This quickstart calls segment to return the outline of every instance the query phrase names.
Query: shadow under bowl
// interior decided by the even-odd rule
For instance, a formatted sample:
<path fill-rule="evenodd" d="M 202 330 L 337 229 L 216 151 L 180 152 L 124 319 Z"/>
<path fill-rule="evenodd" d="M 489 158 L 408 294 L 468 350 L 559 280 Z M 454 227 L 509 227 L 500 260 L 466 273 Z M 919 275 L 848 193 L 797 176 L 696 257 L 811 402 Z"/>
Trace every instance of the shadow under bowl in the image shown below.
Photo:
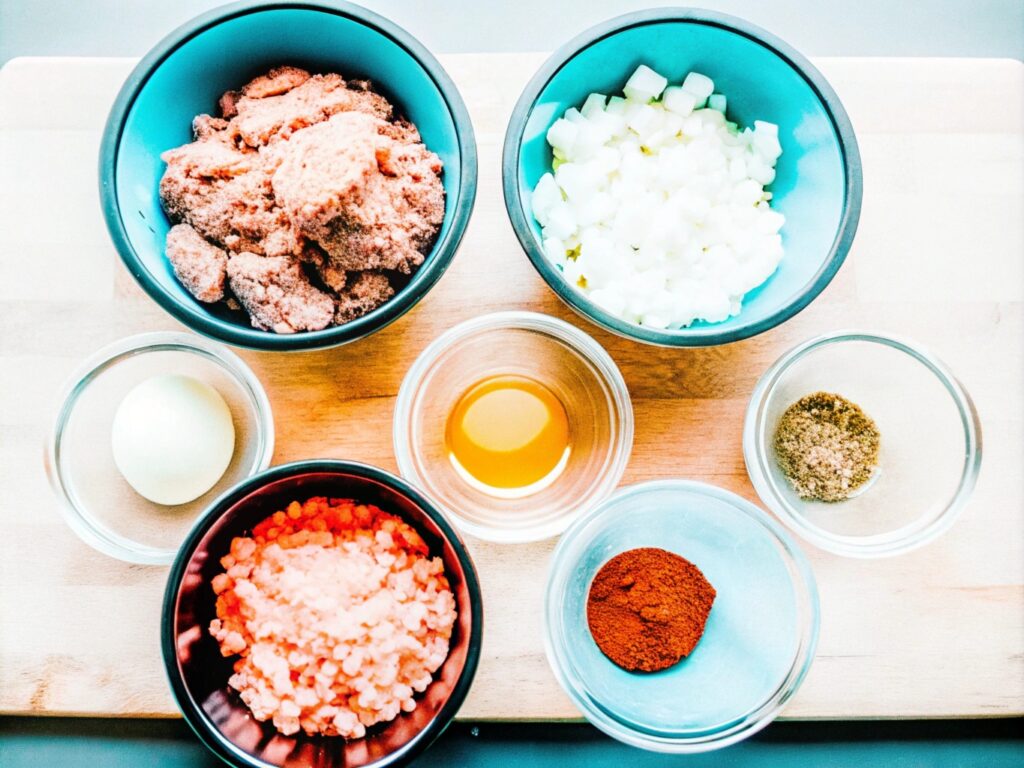
<path fill-rule="evenodd" d="M 165 310 L 195 331 L 231 344 L 261 350 L 293 350 L 329 347 L 357 340 L 388 325 L 413 307 L 438 280 L 450 264 L 466 228 L 475 198 L 477 174 L 476 146 L 469 114 L 453 82 L 434 57 L 413 37 L 389 21 L 358 6 L 336 0 L 331 2 L 236 3 L 217 8 L 188 22 L 161 41 L 137 64 L 116 98 L 102 137 L 99 164 L 101 201 L 108 229 L 126 267 L 145 291 Z M 197 114 L 216 114 L 218 97 L 276 66 L 288 64 L 303 67 L 315 73 L 337 73 L 346 79 L 369 79 L 400 113 L 416 125 L 427 148 L 438 154 L 444 164 L 445 216 L 435 244 L 423 263 L 392 299 L 370 313 L 341 326 L 293 334 L 278 334 L 252 328 L 246 313 L 199 302 L 178 282 L 165 255 L 165 238 L 171 224 L 161 207 L 158 188 L 165 166 L 159 155 L 193 140 L 191 124 Z"/>
<path fill-rule="evenodd" d="M 506 132 L 503 155 L 504 200 L 514 231 L 535 268 L 559 297 L 580 315 L 618 335 L 649 344 L 674 347 L 710 346 L 740 340 L 770 329 L 801 311 L 827 286 L 845 259 L 857 228 L 862 198 L 861 162 L 853 128 L 839 98 L 818 70 L 792 47 L 766 31 L 735 17 L 698 9 L 660 8 L 623 15 L 587 30 L 554 53 L 529 82 L 514 109 Z M 678 85 L 690 70 L 706 74 L 728 99 L 727 118 L 747 128 L 757 119 L 778 124 L 782 152 L 770 190 L 772 207 L 787 217 L 782 232 L 785 253 L 773 276 L 745 296 L 740 314 L 718 323 L 697 322 L 683 329 L 657 329 L 628 322 L 601 308 L 568 282 L 543 252 L 540 226 L 531 213 L 531 193 L 543 174 L 551 171 L 553 154 L 546 138 L 547 129 L 571 107 L 580 107 L 591 92 L 620 96 L 626 80 L 639 64 L 646 64 Z"/>
<path fill-rule="evenodd" d="M 469 553 L 440 512 L 415 489 L 384 470 L 352 462 L 316 459 L 274 467 L 236 486 L 216 501 L 187 537 L 170 572 L 164 599 L 161 642 L 165 666 L 175 698 L 188 724 L 215 754 L 232 765 L 247 768 L 378 768 L 405 764 L 429 746 L 451 721 L 465 698 L 478 666 L 482 634 L 482 603 L 478 580 Z M 223 570 L 219 561 L 229 551 L 232 538 L 249 534 L 255 525 L 290 502 L 319 495 L 354 499 L 377 506 L 404 519 L 422 535 L 432 555 L 441 557 L 455 598 L 458 616 L 447 657 L 411 713 L 403 713 L 389 723 L 372 727 L 365 738 L 349 741 L 339 737 L 283 736 L 269 723 L 258 723 L 228 683 L 234 660 L 224 658 L 207 628 L 216 615 L 212 578 Z"/>

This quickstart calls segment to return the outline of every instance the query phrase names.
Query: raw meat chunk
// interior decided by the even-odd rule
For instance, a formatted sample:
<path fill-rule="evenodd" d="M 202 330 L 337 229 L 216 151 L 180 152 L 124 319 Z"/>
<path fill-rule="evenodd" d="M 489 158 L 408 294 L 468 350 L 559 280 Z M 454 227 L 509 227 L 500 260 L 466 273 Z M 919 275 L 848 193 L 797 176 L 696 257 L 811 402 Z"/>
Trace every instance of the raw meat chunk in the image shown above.
<path fill-rule="evenodd" d="M 208 303 L 217 302 L 224 298 L 224 286 L 228 256 L 223 250 L 211 244 L 187 224 L 178 224 L 171 228 L 166 238 L 166 252 L 176 277 L 197 300 Z"/>
<path fill-rule="evenodd" d="M 338 266 L 347 270 L 385 269 L 408 273 L 421 264 L 438 231 L 444 215 L 444 193 L 439 177 L 441 161 L 421 144 L 405 144 L 389 136 L 387 126 L 380 120 L 361 113 L 342 113 L 298 133 L 275 153 L 279 160 L 272 182 L 275 197 L 302 234 L 318 243 Z"/>
<path fill-rule="evenodd" d="M 227 273 L 231 290 L 249 314 L 254 327 L 279 333 L 292 333 L 298 331 L 319 330 L 330 324 L 334 315 L 334 301 L 332 297 L 313 286 L 303 272 L 298 261 L 284 257 L 264 257 L 251 253 L 243 252 L 232 256 L 227 263 Z"/>
<path fill-rule="evenodd" d="M 394 295 L 394 291 L 386 275 L 379 272 L 367 271 L 358 273 L 350 273 L 347 288 L 339 293 L 334 320 L 336 324 L 343 324 L 362 316 L 382 305 Z"/>

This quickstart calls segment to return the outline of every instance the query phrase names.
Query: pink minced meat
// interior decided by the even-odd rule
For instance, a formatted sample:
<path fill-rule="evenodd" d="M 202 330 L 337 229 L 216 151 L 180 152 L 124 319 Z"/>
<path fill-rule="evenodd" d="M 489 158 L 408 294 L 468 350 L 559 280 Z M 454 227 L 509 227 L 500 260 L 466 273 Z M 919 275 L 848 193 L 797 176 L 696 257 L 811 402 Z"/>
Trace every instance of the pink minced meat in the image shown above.
<path fill-rule="evenodd" d="M 405 143 L 393 137 L 387 123 L 371 115 L 347 111 L 299 132 L 270 155 L 280 158 L 272 183 L 275 197 L 302 234 L 318 243 L 335 263 L 347 270 L 383 269 L 409 273 L 420 265 L 442 222 L 444 211 L 443 190 L 439 182 L 440 160 L 420 143 Z"/>
<path fill-rule="evenodd" d="M 352 273 L 347 286 L 339 295 L 335 313 L 335 323 L 340 325 L 362 316 L 370 311 L 383 304 L 394 295 L 394 290 L 386 276 L 379 272 L 368 271 L 359 273 Z"/>
<path fill-rule="evenodd" d="M 319 330 L 331 324 L 335 311 L 335 300 L 328 294 L 313 286 L 303 272 L 297 260 L 289 257 L 266 257 L 244 252 L 230 256 L 227 265 L 227 273 L 232 291 L 249 315 L 254 327 L 279 333 Z"/>
<path fill-rule="evenodd" d="M 266 75 L 258 77 L 248 83 L 240 92 L 243 97 L 258 99 L 284 94 L 301 85 L 310 79 L 310 74 L 304 70 L 294 67 L 283 66 L 273 69 Z"/>
<path fill-rule="evenodd" d="M 380 95 L 362 87 L 365 83 L 348 83 L 336 74 L 311 76 L 300 85 L 284 93 L 262 97 L 247 95 L 244 88 L 242 95 L 234 104 L 237 114 L 231 121 L 231 134 L 247 145 L 255 148 L 288 138 L 305 128 L 320 123 L 341 112 L 363 112 L 387 121 L 393 118 L 392 106 Z"/>
<path fill-rule="evenodd" d="M 244 152 L 219 137 L 220 132 L 213 130 L 211 136 L 169 151 L 162 156 L 168 166 L 160 183 L 160 194 L 164 209 L 173 220 L 188 223 L 204 237 L 220 247 L 233 252 L 245 251 L 273 256 L 293 254 L 299 246 L 295 230 L 273 196 L 270 177 L 257 151 Z M 212 127 L 212 123 L 204 123 L 203 131 Z"/>
<path fill-rule="evenodd" d="M 414 125 L 396 118 L 392 106 L 365 81 L 346 81 L 336 74 L 314 75 L 293 67 L 279 67 L 220 98 L 221 116 L 198 115 L 193 124 L 194 142 L 163 153 L 167 168 L 160 182 L 161 202 L 172 221 L 188 225 L 199 238 L 231 258 L 246 256 L 227 268 L 229 286 L 258 328 L 290 333 L 344 323 L 375 309 L 395 294 L 389 273 L 411 274 L 422 263 L 439 232 L 445 207 L 441 160 L 424 146 Z M 191 237 L 187 256 L 181 241 L 173 244 L 177 261 L 198 269 L 197 244 Z M 178 277 L 201 302 L 215 295 L 214 285 Z M 330 318 L 323 324 L 327 299 L 331 302 Z M 310 283 L 302 264 L 319 284 Z M 312 303 L 300 312 L 303 301 Z"/>
<path fill-rule="evenodd" d="M 211 303 L 224 299 L 224 288 L 228 258 L 225 252 L 205 239 L 193 228 L 186 224 L 178 224 L 171 228 L 167 235 L 166 248 L 168 258 L 178 279 L 192 295 L 202 302 Z"/>

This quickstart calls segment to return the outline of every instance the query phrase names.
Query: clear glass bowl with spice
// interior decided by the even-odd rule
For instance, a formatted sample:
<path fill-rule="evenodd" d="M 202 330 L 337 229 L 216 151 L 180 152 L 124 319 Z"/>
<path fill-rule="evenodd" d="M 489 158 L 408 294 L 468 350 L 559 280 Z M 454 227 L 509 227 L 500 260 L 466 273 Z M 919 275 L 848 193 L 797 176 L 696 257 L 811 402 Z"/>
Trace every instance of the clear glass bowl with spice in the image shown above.
<path fill-rule="evenodd" d="M 619 483 L 632 449 L 633 415 L 627 387 L 613 360 L 593 338 L 564 321 L 538 313 L 515 311 L 489 314 L 468 320 L 441 335 L 422 352 L 406 374 L 398 394 L 393 425 L 393 442 L 400 472 L 442 506 L 460 529 L 479 538 L 501 542 L 525 542 L 560 534 L 577 514 L 608 496 Z"/>
<path fill-rule="evenodd" d="M 821 548 L 844 556 L 875 557 L 901 554 L 929 542 L 949 528 L 974 489 L 981 462 L 981 431 L 978 415 L 967 392 L 943 363 L 909 340 L 876 333 L 841 331 L 810 339 L 786 353 L 762 376 L 752 395 L 746 415 L 743 442 L 747 471 L 762 501 L 801 537 Z"/>
<path fill-rule="evenodd" d="M 604 732 L 632 746 L 668 753 L 694 753 L 720 748 L 745 739 L 770 723 L 798 689 L 813 660 L 819 625 L 818 595 L 810 565 L 783 527 L 754 505 L 729 491 L 687 480 L 664 480 L 625 487 L 575 521 L 563 535 L 552 557 L 545 599 L 545 645 L 549 662 L 562 687 L 587 719 Z"/>

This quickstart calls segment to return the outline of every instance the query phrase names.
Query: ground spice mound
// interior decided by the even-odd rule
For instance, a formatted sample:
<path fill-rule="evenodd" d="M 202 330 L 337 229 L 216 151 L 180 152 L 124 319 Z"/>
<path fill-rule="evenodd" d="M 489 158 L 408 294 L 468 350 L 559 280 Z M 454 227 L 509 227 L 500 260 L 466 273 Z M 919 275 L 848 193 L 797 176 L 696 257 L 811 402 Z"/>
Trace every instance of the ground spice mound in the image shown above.
<path fill-rule="evenodd" d="M 446 658 L 456 617 L 455 602 L 439 557 L 430 558 L 423 538 L 403 520 L 374 506 L 358 504 L 350 500 L 316 497 L 274 513 L 255 527 L 251 536 L 235 538 L 221 564 L 227 570 L 213 578 L 217 617 L 209 627 L 225 657 L 239 655 L 229 682 L 258 721 L 270 721 L 286 736 L 297 732 L 354 738 L 364 737 L 367 728 L 416 709 L 415 694 L 424 691 Z"/>
<path fill-rule="evenodd" d="M 694 564 L 676 554 L 657 548 L 640 548 L 624 552 L 611 559 L 599 570 L 592 583 L 587 602 L 587 620 L 592 635 L 600 650 L 617 665 L 629 671 L 656 672 L 672 666 L 691 653 L 699 642 L 717 592 Z"/>
<path fill-rule="evenodd" d="M 781 418 L 775 433 L 774 444 L 777 462 L 793 489 L 801 498 L 829 502 L 844 501 L 870 479 L 878 463 L 880 434 L 874 421 L 854 403 L 836 393 L 817 392 L 802 398 L 788 407 Z"/>

